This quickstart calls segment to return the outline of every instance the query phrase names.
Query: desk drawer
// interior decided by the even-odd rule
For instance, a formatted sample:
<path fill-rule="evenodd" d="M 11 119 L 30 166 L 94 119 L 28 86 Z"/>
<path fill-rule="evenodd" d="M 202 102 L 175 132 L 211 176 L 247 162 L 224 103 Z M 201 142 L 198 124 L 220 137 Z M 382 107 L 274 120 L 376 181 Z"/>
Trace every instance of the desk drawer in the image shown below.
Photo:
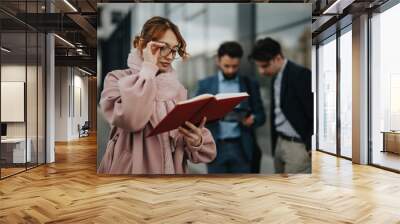
<path fill-rule="evenodd" d="M 12 145 L 11 147 L 7 144 L 2 144 L 1 149 L 1 162 L 5 164 L 13 163 L 13 149 Z"/>

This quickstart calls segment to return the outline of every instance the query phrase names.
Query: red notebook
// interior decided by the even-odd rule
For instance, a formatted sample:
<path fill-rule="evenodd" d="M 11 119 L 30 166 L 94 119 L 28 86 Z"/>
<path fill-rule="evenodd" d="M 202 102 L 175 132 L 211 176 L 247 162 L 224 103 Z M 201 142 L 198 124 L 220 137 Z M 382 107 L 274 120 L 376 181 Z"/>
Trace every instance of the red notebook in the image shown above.
<path fill-rule="evenodd" d="M 234 107 L 249 96 L 246 92 L 241 92 L 239 93 L 221 93 L 216 95 L 208 94 L 204 94 L 200 95 L 188 100 L 179 102 L 160 122 L 149 134 L 147 137 L 155 135 L 178 128 L 179 126 L 183 126 L 185 121 L 189 121 L 196 125 L 200 123 L 203 117 L 207 117 L 207 122 L 215 121 L 224 117 L 228 113 L 234 109 Z"/>

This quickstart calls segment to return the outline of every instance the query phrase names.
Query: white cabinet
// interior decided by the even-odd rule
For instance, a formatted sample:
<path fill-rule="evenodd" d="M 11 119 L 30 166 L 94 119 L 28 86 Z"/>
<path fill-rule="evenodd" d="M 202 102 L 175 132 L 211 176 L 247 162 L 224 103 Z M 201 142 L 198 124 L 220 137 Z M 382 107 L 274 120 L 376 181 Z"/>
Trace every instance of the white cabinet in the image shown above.
<path fill-rule="evenodd" d="M 26 143 L 25 142 L 25 138 L 8 138 L 6 139 L 2 139 L 1 141 L 2 147 L 2 151 L 9 151 L 8 155 L 9 155 L 7 160 L 11 163 L 11 154 L 12 156 L 12 163 L 20 163 L 31 162 L 32 160 L 32 155 L 31 151 L 32 146 L 32 142 L 30 138 L 27 139 Z M 26 152 L 25 149 L 25 145 L 27 142 Z"/>

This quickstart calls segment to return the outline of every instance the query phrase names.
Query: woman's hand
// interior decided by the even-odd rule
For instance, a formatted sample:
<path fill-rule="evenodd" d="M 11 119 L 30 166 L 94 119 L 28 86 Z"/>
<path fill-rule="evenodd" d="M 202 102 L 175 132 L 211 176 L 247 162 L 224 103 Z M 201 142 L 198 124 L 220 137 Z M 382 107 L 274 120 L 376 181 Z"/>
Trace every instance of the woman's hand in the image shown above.
<path fill-rule="evenodd" d="M 202 129 L 203 129 L 207 119 L 205 116 L 202 121 L 198 127 L 197 127 L 190 122 L 186 121 L 185 124 L 189 129 L 183 127 L 179 127 L 178 129 L 179 131 L 183 136 L 186 143 L 194 147 L 199 147 L 202 142 Z"/>
<path fill-rule="evenodd" d="M 152 41 L 151 40 L 143 50 L 143 57 L 144 61 L 156 65 L 160 54 L 160 49 L 166 44 L 157 42 Z"/>

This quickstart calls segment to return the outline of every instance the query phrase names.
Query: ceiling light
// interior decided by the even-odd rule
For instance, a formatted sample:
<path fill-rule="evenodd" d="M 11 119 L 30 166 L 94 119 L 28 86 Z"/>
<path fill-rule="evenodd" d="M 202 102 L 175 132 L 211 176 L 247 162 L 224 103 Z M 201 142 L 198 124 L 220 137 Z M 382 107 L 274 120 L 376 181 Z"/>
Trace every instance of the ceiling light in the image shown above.
<path fill-rule="evenodd" d="M 10 53 L 12 51 L 6 48 L 2 47 L 0 49 L 5 52 L 8 53 Z"/>
<path fill-rule="evenodd" d="M 337 0 L 325 10 L 324 11 L 322 14 L 340 14 L 336 12 L 337 10 L 336 8 L 339 3 L 341 0 Z M 335 9 L 334 12 L 330 12 L 334 9 Z"/>
<path fill-rule="evenodd" d="M 64 1 L 73 11 L 78 12 L 78 10 L 69 2 L 67 1 L 69 0 L 64 0 Z"/>
<path fill-rule="evenodd" d="M 61 40 L 68 45 L 74 48 L 75 48 L 75 45 L 74 45 L 65 39 L 60 36 L 56 34 L 54 34 L 57 38 Z"/>
<path fill-rule="evenodd" d="M 83 55 L 84 54 L 83 49 L 79 48 L 77 48 L 76 51 L 78 54 L 79 55 Z"/>

